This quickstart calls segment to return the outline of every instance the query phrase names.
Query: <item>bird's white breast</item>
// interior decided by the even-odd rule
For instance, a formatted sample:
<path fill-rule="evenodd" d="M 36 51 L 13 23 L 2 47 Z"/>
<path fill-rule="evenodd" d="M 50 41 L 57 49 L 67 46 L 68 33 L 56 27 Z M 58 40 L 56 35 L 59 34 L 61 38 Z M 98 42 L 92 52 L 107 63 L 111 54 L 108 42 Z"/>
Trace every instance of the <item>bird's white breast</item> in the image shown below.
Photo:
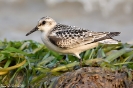
<path fill-rule="evenodd" d="M 58 47 L 57 47 L 49 41 L 49 40 L 45 32 L 42 32 L 41 38 L 44 44 L 50 49 L 56 51 Z"/>

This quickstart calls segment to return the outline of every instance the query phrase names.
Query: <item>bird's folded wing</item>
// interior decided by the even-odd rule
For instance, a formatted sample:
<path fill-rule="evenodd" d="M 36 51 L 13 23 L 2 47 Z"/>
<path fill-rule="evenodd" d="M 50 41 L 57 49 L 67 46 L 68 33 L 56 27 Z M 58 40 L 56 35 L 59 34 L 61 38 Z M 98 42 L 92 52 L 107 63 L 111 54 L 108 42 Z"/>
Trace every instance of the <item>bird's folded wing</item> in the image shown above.
<path fill-rule="evenodd" d="M 68 26 L 67 27 L 63 27 L 63 29 L 60 27 L 58 27 L 58 30 L 56 30 L 52 31 L 48 37 L 51 42 L 52 43 L 58 47 L 63 48 L 70 49 L 68 48 L 73 48 L 84 45 L 100 41 L 107 39 L 112 39 L 113 36 L 116 36 L 120 33 L 118 32 L 95 32 L 80 28 L 76 27 Z"/>

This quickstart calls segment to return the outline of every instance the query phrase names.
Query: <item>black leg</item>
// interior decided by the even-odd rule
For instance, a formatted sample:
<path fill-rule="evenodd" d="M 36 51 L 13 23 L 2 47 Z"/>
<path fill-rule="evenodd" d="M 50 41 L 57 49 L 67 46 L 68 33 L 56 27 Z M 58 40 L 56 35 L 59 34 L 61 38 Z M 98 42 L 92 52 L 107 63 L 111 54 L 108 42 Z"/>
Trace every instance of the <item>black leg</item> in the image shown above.
<path fill-rule="evenodd" d="M 82 59 L 80 57 L 79 62 L 79 66 L 82 67 Z"/>
<path fill-rule="evenodd" d="M 80 53 L 76 53 L 74 54 L 79 60 L 79 65 L 81 69 L 82 66 L 82 59 L 79 54 Z"/>
<path fill-rule="evenodd" d="M 68 54 L 64 55 L 66 56 L 66 61 L 69 62 Z"/>
<path fill-rule="evenodd" d="M 65 55 L 64 55 L 62 59 L 66 61 L 68 63 L 69 63 L 69 59 L 67 54 Z"/>

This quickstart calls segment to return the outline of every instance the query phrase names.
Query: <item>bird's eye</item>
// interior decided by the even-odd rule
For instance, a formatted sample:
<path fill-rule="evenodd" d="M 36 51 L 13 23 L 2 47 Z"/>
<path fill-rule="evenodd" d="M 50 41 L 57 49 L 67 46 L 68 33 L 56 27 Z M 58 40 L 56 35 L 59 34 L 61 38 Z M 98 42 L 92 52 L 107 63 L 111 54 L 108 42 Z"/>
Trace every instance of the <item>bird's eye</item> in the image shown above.
<path fill-rule="evenodd" d="M 45 21 L 43 21 L 42 24 L 43 25 L 47 22 Z"/>

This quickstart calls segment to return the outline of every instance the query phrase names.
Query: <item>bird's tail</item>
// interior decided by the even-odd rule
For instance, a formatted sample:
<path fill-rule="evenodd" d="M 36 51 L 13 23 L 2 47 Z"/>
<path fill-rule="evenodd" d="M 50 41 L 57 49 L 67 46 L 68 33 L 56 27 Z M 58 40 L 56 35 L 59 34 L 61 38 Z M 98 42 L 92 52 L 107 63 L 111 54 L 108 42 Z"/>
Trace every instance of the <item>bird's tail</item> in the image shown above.
<path fill-rule="evenodd" d="M 108 39 L 106 39 L 99 41 L 99 43 L 110 44 L 118 44 L 120 41 L 112 38 L 112 37 L 117 36 L 121 33 L 119 32 L 109 32 L 106 37 Z"/>
<path fill-rule="evenodd" d="M 113 39 L 104 39 L 106 40 L 99 41 L 99 43 L 108 44 L 118 44 L 120 41 Z"/>
<path fill-rule="evenodd" d="M 111 37 L 117 36 L 121 33 L 119 32 L 109 32 L 107 35 Z"/>

